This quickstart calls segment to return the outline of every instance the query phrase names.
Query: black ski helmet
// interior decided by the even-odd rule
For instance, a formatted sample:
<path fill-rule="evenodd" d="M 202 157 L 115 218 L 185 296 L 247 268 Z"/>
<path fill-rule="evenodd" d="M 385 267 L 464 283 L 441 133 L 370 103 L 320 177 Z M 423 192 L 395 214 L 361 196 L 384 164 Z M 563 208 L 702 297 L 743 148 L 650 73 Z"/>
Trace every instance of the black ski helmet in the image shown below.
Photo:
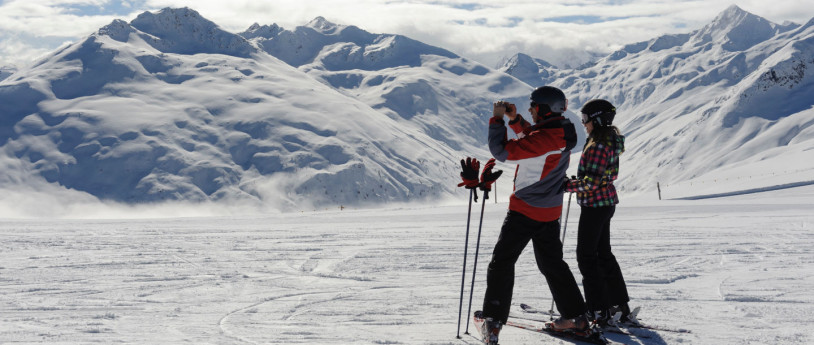
<path fill-rule="evenodd" d="M 560 89 L 549 86 L 542 86 L 533 91 L 530 97 L 531 102 L 540 107 L 537 111 L 539 115 L 544 116 L 550 113 L 556 113 L 560 114 L 566 111 L 568 102 L 566 96 Z"/>
<path fill-rule="evenodd" d="M 583 123 L 586 123 L 591 120 L 596 126 L 603 127 L 611 126 L 616 113 L 616 109 L 609 101 L 601 99 L 595 99 L 589 101 L 582 107 L 581 112 L 583 116 Z"/>

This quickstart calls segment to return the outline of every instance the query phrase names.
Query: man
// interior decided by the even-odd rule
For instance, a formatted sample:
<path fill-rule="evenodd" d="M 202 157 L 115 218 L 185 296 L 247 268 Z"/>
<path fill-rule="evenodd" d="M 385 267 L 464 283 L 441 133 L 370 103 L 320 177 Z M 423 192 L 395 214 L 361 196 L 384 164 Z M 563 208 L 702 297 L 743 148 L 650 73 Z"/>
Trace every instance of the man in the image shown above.
<path fill-rule="evenodd" d="M 496 343 L 501 326 L 507 322 L 513 292 L 515 263 L 530 240 L 533 244 L 537 266 L 545 277 L 554 300 L 562 316 L 549 325 L 555 331 L 582 331 L 588 329 L 587 309 L 580 290 L 568 265 L 563 259 L 562 246 L 559 235 L 563 196 L 562 185 L 569 163 L 571 149 L 576 145 L 577 138 L 574 124 L 561 114 L 567 109 L 567 99 L 561 90 L 547 85 L 532 91 L 530 109 L 533 125 L 516 113 L 516 107 L 512 104 L 504 102 L 495 103 L 489 126 L 489 147 L 492 154 L 497 160 L 517 163 L 515 182 L 515 191 L 510 198 L 509 211 L 506 217 L 488 269 L 487 284 L 482 313 L 483 321 L 482 334 L 488 343 Z M 508 140 L 504 116 L 509 119 L 509 125 L 519 138 Z"/>

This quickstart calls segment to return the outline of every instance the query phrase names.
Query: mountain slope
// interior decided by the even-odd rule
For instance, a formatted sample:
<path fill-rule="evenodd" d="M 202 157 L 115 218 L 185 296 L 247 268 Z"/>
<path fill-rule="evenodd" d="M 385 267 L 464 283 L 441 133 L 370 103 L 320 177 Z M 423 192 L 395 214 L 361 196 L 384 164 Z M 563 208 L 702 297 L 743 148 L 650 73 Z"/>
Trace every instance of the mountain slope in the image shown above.
<path fill-rule="evenodd" d="M 353 26 L 337 25 L 319 17 L 308 24 L 289 31 L 274 25 L 254 25 L 241 34 L 275 57 L 287 62 L 351 98 L 361 101 L 405 126 L 422 132 L 454 149 L 481 157 L 488 154 L 485 150 L 487 121 L 491 113 L 491 103 L 500 98 L 525 103 L 532 88 L 516 79 L 472 61 L 460 57 L 448 51 L 421 43 L 400 35 L 372 34 Z"/>
<path fill-rule="evenodd" d="M 8 160 L 18 159 L 0 182 L 8 188 L 28 179 L 31 173 L 45 180 L 107 200 L 126 202 L 151 202 L 165 200 L 206 201 L 210 200 L 259 201 L 285 209 L 306 209 L 321 205 L 366 204 L 449 195 L 454 177 L 453 151 L 420 132 L 405 127 L 364 104 L 331 89 L 281 61 L 262 52 L 240 36 L 227 33 L 189 9 L 165 9 L 157 13 L 144 13 L 129 24 L 117 20 L 81 41 L 56 52 L 0 84 L 0 111 L 4 112 L 0 142 Z"/>
<path fill-rule="evenodd" d="M 552 65 L 546 61 L 540 59 L 536 59 L 523 53 L 518 53 L 504 62 L 498 69 L 517 78 L 530 85 L 546 85 L 554 81 L 553 76 L 558 71 L 557 67 Z"/>
<path fill-rule="evenodd" d="M 517 103 L 523 114 L 532 88 L 546 83 L 564 89 L 574 112 L 590 98 L 609 98 L 619 109 L 617 123 L 629 138 L 619 185 L 622 190 L 653 191 L 657 182 L 686 194 L 705 182 L 729 178 L 784 172 L 789 176 L 762 179 L 759 187 L 814 180 L 806 175 L 814 166 L 806 157 L 814 147 L 812 123 L 812 68 L 814 64 L 814 23 L 777 25 L 732 6 L 703 28 L 687 34 L 667 35 L 628 46 L 580 69 L 562 69 L 520 53 L 497 71 L 449 52 L 399 35 L 371 34 L 353 26 L 336 25 L 321 18 L 290 31 L 275 25 L 253 25 L 241 34 L 230 34 L 190 9 L 169 9 L 140 15 L 130 23 L 116 20 L 85 39 L 61 49 L 0 82 L 0 164 L 6 173 L 0 177 L 0 189 L 24 195 L 26 186 L 50 191 L 74 191 L 97 198 L 129 203 L 157 202 L 164 200 L 250 202 L 288 210 L 337 205 L 370 205 L 396 201 L 437 200 L 466 192 L 454 188 L 458 173 L 457 160 L 467 155 L 486 159 L 486 124 L 493 100 L 504 99 Z"/>
<path fill-rule="evenodd" d="M 622 187 L 629 190 L 653 190 L 659 181 L 662 185 L 688 181 L 715 181 L 717 176 L 748 177 L 767 169 L 764 160 L 773 160 L 775 168 L 790 163 L 796 171 L 814 167 L 810 163 L 794 158 L 813 147 L 808 109 L 814 105 L 811 95 L 814 91 L 814 58 L 812 25 L 778 25 L 732 6 L 717 16 L 713 22 L 692 33 L 662 36 L 649 41 L 629 45 L 590 66 L 575 70 L 558 70 L 540 69 L 537 79 L 553 80 L 551 84 L 565 89 L 574 108 L 593 98 L 607 98 L 619 109 L 616 123 L 628 137 L 628 152 L 623 156 Z M 797 176 L 798 180 L 812 177 Z M 503 66 L 509 72 L 511 66 Z"/>

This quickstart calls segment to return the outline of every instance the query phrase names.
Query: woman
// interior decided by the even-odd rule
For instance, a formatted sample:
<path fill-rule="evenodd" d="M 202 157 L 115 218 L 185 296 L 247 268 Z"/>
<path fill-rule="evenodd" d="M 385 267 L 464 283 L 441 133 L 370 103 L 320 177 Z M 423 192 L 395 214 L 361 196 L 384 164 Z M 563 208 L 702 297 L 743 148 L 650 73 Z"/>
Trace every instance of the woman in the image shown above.
<path fill-rule="evenodd" d="M 581 110 L 583 124 L 588 134 L 588 138 L 579 163 L 577 179 L 566 179 L 565 190 L 577 194 L 577 201 L 581 208 L 578 230 L 577 260 L 583 279 L 583 287 L 588 310 L 592 311 L 596 323 L 605 327 L 617 312 L 621 312 L 621 321 L 636 321 L 630 319 L 629 298 L 625 282 L 620 268 L 615 257 L 611 251 L 610 238 L 610 221 L 615 211 L 615 206 L 619 201 L 613 182 L 617 178 L 619 169 L 619 156 L 624 150 L 624 137 L 612 123 L 616 112 L 615 108 L 609 101 L 596 99 L 586 103 Z"/>

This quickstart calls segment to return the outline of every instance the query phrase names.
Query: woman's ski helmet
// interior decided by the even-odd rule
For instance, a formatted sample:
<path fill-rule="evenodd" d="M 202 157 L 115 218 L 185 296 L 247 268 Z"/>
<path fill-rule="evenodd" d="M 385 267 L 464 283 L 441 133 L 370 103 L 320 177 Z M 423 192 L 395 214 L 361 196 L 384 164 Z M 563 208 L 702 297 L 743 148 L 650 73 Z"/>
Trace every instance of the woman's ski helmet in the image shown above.
<path fill-rule="evenodd" d="M 603 127 L 611 126 L 616 113 L 616 108 L 609 102 L 602 99 L 595 99 L 589 101 L 582 107 L 581 112 L 583 116 L 583 123 L 586 123 L 591 120 L 596 126 Z"/>

